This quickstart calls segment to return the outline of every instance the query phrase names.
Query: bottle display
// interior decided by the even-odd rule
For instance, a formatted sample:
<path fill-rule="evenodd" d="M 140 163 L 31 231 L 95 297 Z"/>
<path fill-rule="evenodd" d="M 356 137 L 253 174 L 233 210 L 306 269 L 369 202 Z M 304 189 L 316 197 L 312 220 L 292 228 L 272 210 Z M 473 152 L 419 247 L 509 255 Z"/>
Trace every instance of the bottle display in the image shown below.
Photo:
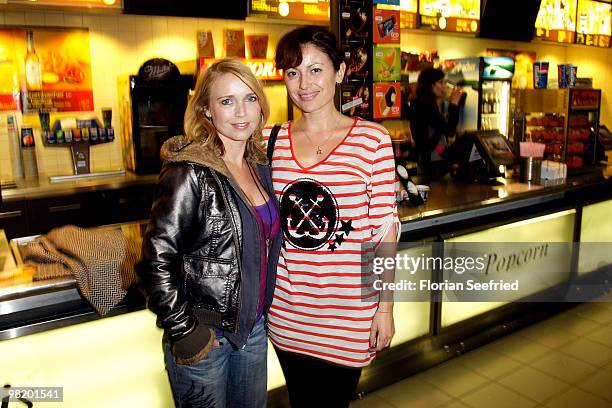
<path fill-rule="evenodd" d="M 25 68 L 26 86 L 29 91 L 38 91 L 42 90 L 42 80 L 40 59 L 34 47 L 34 35 L 32 30 L 27 30 L 26 33 L 27 47 L 27 51 L 25 59 Z"/>
<path fill-rule="evenodd" d="M 9 146 L 11 157 L 12 170 L 13 174 L 13 178 L 20 178 L 24 177 L 23 159 L 22 157 L 20 136 L 16 126 L 15 117 L 12 115 L 7 115 L 7 125 Z"/>

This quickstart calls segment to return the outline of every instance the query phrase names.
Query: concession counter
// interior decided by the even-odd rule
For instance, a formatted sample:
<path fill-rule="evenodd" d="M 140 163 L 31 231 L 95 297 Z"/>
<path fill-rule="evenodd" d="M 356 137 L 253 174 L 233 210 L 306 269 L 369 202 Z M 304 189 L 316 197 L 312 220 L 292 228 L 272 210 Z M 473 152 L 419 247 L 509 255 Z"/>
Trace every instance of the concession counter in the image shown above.
<path fill-rule="evenodd" d="M 161 344 L 161 331 L 156 328 L 154 315 L 145 309 L 142 297 L 133 289 L 106 317 L 100 317 L 80 295 L 74 279 L 64 278 L 48 281 L 34 281 L 32 268 L 22 264 L 20 246 L 37 237 L 13 239 L 10 247 L 1 235 L 0 256 L 4 263 L 0 276 L 0 359 L 2 363 L 1 382 L 16 387 L 63 387 L 63 403 L 48 402 L 46 406 L 77 407 L 139 406 L 164 407 L 173 405 L 169 385 L 164 371 Z M 417 257 L 437 253 L 460 243 L 487 243 L 499 259 L 507 259 L 514 247 L 503 243 L 554 243 L 612 242 L 612 170 L 605 168 L 552 186 L 541 186 L 504 180 L 497 186 L 466 184 L 450 179 L 431 181 L 428 202 L 418 208 L 402 202 L 399 209 L 402 225 L 399 255 L 413 252 Z M 569 282 L 587 282 L 593 275 L 609 270 L 612 263 L 612 251 L 590 246 L 580 251 L 548 252 L 545 258 L 541 250 L 528 253 L 542 262 L 536 267 L 523 263 L 512 269 L 490 269 L 490 278 L 503 274 L 505 280 L 521 279 L 529 284 L 512 296 L 496 300 L 458 302 L 446 289 L 431 290 L 424 299 L 396 300 L 394 312 L 396 333 L 390 349 L 380 353 L 372 364 L 363 371 L 357 392 L 368 392 L 435 365 L 572 306 L 573 302 L 525 302 L 526 298 L 549 291 Z M 269 406 L 285 406 L 287 400 L 283 377 L 271 347 L 268 358 Z M 434 268 L 428 272 L 418 271 L 430 282 L 438 283 L 448 281 L 447 271 Z M 142 223 L 126 223 L 100 228 L 119 228 L 127 234 L 138 236 L 142 233 Z M 554 270 L 564 271 L 548 281 L 538 280 L 538 272 L 544 265 Z"/>

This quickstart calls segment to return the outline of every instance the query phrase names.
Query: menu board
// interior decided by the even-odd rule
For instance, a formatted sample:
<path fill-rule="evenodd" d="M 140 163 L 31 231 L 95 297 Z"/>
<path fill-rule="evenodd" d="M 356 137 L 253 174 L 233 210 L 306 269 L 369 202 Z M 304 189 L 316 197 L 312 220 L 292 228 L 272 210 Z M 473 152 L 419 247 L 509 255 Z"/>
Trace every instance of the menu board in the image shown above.
<path fill-rule="evenodd" d="M 89 32 L 85 29 L 36 28 L 18 28 L 0 29 L 0 110 L 20 110 L 24 112 L 53 111 L 89 111 L 94 110 L 89 39 Z"/>
<path fill-rule="evenodd" d="M 480 15 L 480 0 L 421 0 L 419 4 L 420 25 L 427 26 L 434 30 L 469 33 L 475 33 L 479 31 Z"/>
<path fill-rule="evenodd" d="M 418 9 L 417 0 L 400 0 L 400 28 L 417 28 L 417 19 Z"/>
<path fill-rule="evenodd" d="M 323 22 L 329 24 L 330 18 L 330 0 L 285 0 L 281 1 L 275 0 L 249 0 L 249 15 L 260 15 L 272 18 L 295 20 L 301 20 L 311 22 Z"/>
<path fill-rule="evenodd" d="M 544 40 L 562 43 L 573 43 L 575 39 L 577 0 L 542 0 L 535 24 L 536 30 L 535 36 Z"/>
<path fill-rule="evenodd" d="M 612 4 L 589 0 L 578 0 L 578 16 L 576 38 L 576 43 L 601 47 L 610 47 L 612 32 L 611 26 L 612 18 Z"/>

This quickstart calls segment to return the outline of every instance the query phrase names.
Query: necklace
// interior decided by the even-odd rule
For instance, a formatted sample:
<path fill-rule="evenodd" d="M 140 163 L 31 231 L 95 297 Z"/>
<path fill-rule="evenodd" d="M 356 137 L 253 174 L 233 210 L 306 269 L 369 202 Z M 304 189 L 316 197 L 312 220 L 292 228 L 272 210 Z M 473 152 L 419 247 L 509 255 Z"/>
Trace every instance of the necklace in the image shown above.
<path fill-rule="evenodd" d="M 301 130 L 307 138 L 316 148 L 316 153 L 317 155 L 321 155 L 323 154 L 323 150 L 322 149 L 325 145 L 333 136 L 334 135 L 333 130 L 330 133 L 322 142 L 318 144 L 314 142 L 307 132 L 305 130 Z"/>
<path fill-rule="evenodd" d="M 269 207 L 269 198 L 267 201 L 264 194 L 259 185 L 258 178 L 254 173 L 254 171 L 251 167 L 251 165 L 247 163 L 252 179 L 256 186 L 259 193 L 264 201 L 267 213 L 268 213 L 269 227 L 266 232 L 265 222 L 264 224 L 263 219 L 261 224 L 266 245 L 266 255 L 268 252 L 271 244 L 272 226 L 272 215 L 271 211 Z M 250 204 L 252 208 L 256 211 L 256 207 L 251 201 L 248 196 L 245 195 Z"/>

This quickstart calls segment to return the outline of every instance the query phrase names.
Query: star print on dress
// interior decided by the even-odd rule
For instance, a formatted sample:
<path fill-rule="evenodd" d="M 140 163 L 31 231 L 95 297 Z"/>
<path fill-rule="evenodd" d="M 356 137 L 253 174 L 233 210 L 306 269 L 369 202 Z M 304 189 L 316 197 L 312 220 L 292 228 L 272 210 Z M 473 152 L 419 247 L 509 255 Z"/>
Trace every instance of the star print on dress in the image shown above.
<path fill-rule="evenodd" d="M 336 234 L 336 238 L 335 240 L 340 246 L 345 240 L 343 233 L 338 233 L 340 234 Z"/>
<path fill-rule="evenodd" d="M 354 230 L 354 227 L 352 227 L 352 220 L 345 221 L 341 220 L 341 226 L 339 229 L 339 231 L 343 231 L 345 234 L 345 236 L 348 236 L 350 232 Z"/>

